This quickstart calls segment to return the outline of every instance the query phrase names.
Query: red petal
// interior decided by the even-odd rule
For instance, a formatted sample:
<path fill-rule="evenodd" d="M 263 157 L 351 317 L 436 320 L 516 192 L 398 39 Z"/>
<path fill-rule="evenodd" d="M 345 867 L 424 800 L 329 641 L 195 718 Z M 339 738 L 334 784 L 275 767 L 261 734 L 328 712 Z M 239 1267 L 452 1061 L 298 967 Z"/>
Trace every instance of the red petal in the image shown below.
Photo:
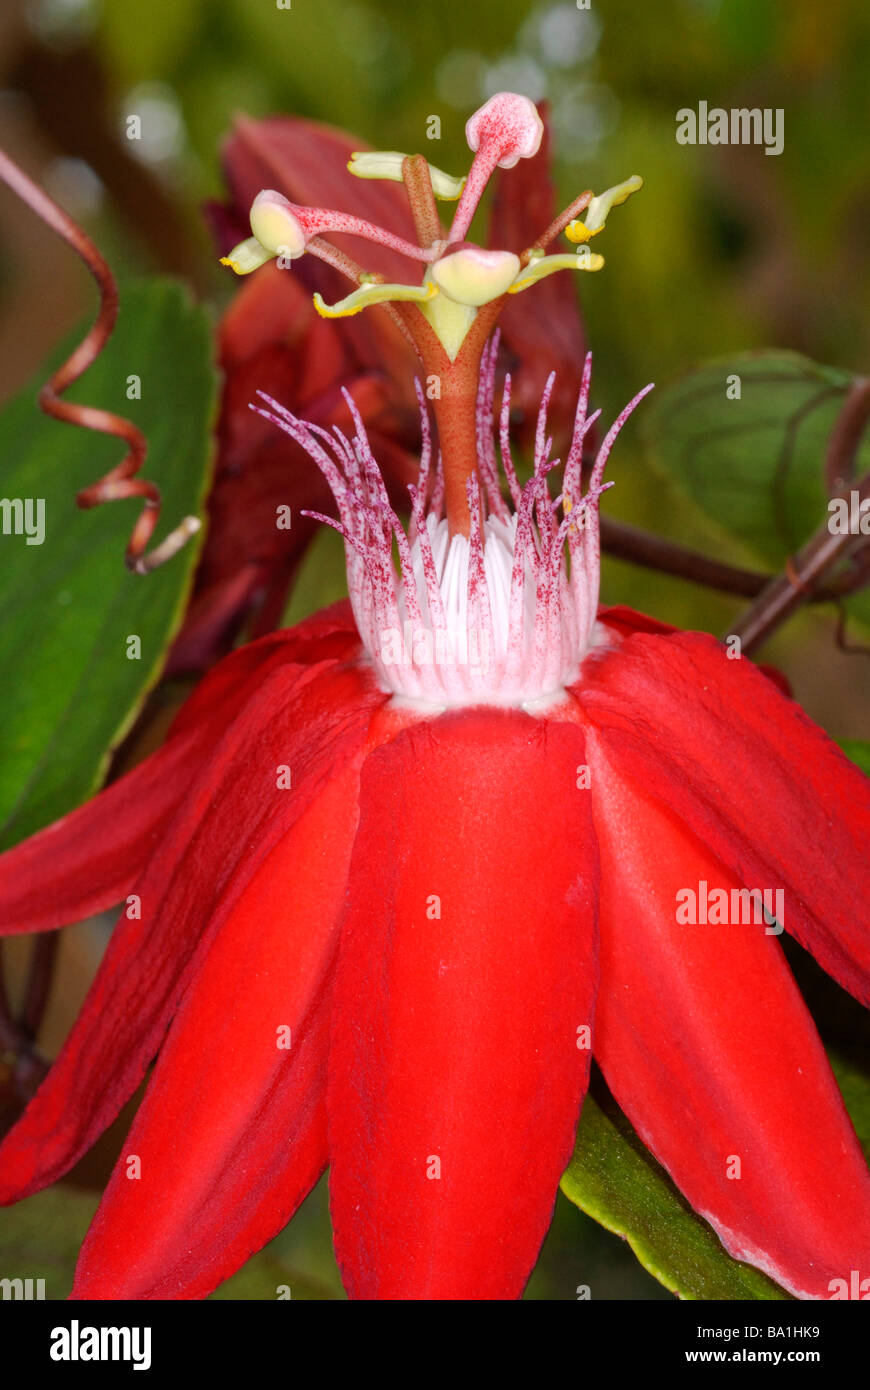
<path fill-rule="evenodd" d="M 619 754 L 592 733 L 587 742 L 595 820 L 601 851 L 601 982 L 593 1049 L 615 1096 L 646 1143 L 700 1214 L 714 1226 L 729 1252 L 756 1265 L 800 1297 L 828 1298 L 832 1278 L 849 1278 L 853 1268 L 870 1275 L 870 1177 L 817 1034 L 776 939 L 761 925 L 681 925 L 676 922 L 677 891 L 740 887 L 703 844 L 622 775 Z"/>
<path fill-rule="evenodd" d="M 325 660 L 355 660 L 362 649 L 349 601 L 343 600 L 317 612 L 292 629 L 284 629 L 241 647 L 224 657 L 199 683 L 178 714 L 172 726 L 173 735 L 191 725 L 212 721 L 219 732 L 244 705 L 272 669 L 298 664 L 301 668 Z"/>
<path fill-rule="evenodd" d="M 73 1294 L 76 1298 L 191 1299 L 205 1296 L 284 1226 L 326 1166 L 325 1090 L 328 1023 L 328 986 L 357 815 L 360 750 L 323 789 L 258 871 L 210 944 L 198 952 L 195 976 L 172 1025 L 148 1089 L 81 1252 Z M 131 1156 L 140 1160 L 141 1177 L 129 1177 Z"/>
<path fill-rule="evenodd" d="M 589 1053 L 578 1046 L 578 1028 L 591 1023 L 595 989 L 595 907 L 597 864 L 586 793 L 576 790 L 577 767 L 584 761 L 582 736 L 576 727 L 546 723 L 512 711 L 468 710 L 414 726 L 369 757 L 362 774 L 360 813 L 336 983 L 329 1085 L 331 1192 L 336 1251 L 348 1292 L 354 1298 L 461 1299 L 518 1298 L 549 1224 L 559 1179 L 569 1158 L 588 1074 Z"/>
<path fill-rule="evenodd" d="M 870 898 L 870 782 L 804 713 L 746 659 L 729 660 L 716 640 L 698 632 L 660 636 L 638 632 L 617 647 L 587 661 L 575 692 L 589 719 L 600 728 L 607 753 L 640 785 L 676 812 L 745 885 L 785 889 L 785 928 L 813 953 L 826 970 L 865 1004 L 870 1003 L 870 935 L 866 928 L 867 903 Z"/>
<path fill-rule="evenodd" d="M 15 1200 L 53 1181 L 69 1168 L 110 1122 L 139 1084 L 197 967 L 196 945 L 208 942 L 239 899 L 260 864 L 301 815 L 335 765 L 351 761 L 364 742 L 371 714 L 386 698 L 355 668 L 326 663 L 301 671 L 295 665 L 271 672 L 221 739 L 210 748 L 207 761 L 190 784 L 135 892 L 141 899 L 142 920 L 121 919 L 77 1021 L 59 1057 L 25 1113 L 0 1146 L 0 1203 Z M 292 789 L 277 788 L 277 768 L 290 765 Z"/>

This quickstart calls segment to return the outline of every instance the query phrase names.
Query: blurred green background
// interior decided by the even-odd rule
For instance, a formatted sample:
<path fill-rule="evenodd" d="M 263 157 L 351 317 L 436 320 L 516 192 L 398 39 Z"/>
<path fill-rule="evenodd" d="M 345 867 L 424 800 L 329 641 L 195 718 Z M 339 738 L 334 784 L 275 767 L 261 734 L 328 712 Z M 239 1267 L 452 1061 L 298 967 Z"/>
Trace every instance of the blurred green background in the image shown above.
<path fill-rule="evenodd" d="M 582 283 L 582 311 L 596 358 L 596 401 L 612 414 L 646 380 L 665 383 L 704 359 L 759 346 L 780 346 L 861 374 L 870 369 L 870 289 L 867 272 L 870 183 L 867 130 L 870 12 L 863 0 L 657 0 L 594 0 L 587 11 L 566 0 L 466 0 L 460 5 L 413 5 L 404 0 L 295 0 L 284 10 L 273 0 L 5 0 L 0 15 L 0 143 L 80 220 L 102 248 L 121 281 L 149 269 L 176 272 L 219 311 L 236 287 L 217 265 L 201 213 L 203 199 L 222 195 L 219 145 L 234 113 L 303 115 L 347 128 L 381 149 L 423 150 L 435 163 L 457 174 L 467 166 L 466 115 L 496 89 L 513 89 L 551 102 L 557 158 L 556 177 L 564 202 L 588 185 L 598 191 L 636 171 L 645 177 L 645 190 L 607 224 L 606 270 Z M 5 399 L 24 383 L 51 348 L 95 304 L 92 286 L 70 253 L 4 190 L 0 190 L 0 393 Z M 764 652 L 785 668 L 802 703 L 836 736 L 870 738 L 867 656 L 847 656 L 834 648 L 832 614 L 814 611 L 793 622 Z M 586 1282 L 596 1297 L 667 1297 L 620 1245 L 560 1198 L 559 1215 L 529 1296 L 568 1300 Z M 298 1296 L 340 1296 L 321 1194 L 271 1252 L 223 1291 L 227 1296 L 274 1297 L 275 1283 L 299 1281 Z M 709 551 L 721 542 L 706 522 L 649 471 L 633 424 L 611 472 L 619 485 L 607 496 L 613 514 Z M 723 631 L 740 603 L 612 561 L 605 567 L 604 598 L 628 601 L 677 623 Z M 721 107 L 782 107 L 785 114 L 785 151 L 771 158 L 758 146 L 681 146 L 675 140 L 676 112 L 702 100 Z M 4 1217 L 8 1248 L 40 1251 L 46 1225 L 71 1224 L 68 1255 L 57 1254 L 60 1286 L 94 1200 L 86 1193 L 70 1204 L 53 1192 Z M 292 604 L 296 617 L 344 583 L 334 547 L 319 547 Z M 125 120 L 130 113 L 147 114 L 141 141 L 124 138 Z M 74 979 L 56 1024 L 58 1039 L 77 1003 Z M 427 117 L 440 116 L 442 140 L 426 141 Z"/>

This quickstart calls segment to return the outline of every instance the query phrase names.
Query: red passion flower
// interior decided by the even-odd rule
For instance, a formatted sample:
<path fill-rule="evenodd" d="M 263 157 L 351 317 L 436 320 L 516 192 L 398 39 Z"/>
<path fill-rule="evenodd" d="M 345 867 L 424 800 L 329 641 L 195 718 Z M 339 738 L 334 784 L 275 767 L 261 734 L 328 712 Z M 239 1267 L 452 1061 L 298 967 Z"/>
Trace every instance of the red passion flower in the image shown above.
<path fill-rule="evenodd" d="M 331 314 L 386 302 L 420 353 L 423 447 L 407 531 L 394 511 L 352 395 L 353 433 L 304 422 L 267 396 L 254 407 L 312 457 L 333 493 L 347 555 L 350 601 L 231 653 L 200 683 L 158 751 L 86 805 L 0 857 L 0 905 L 4 933 L 49 930 L 122 901 L 120 920 L 77 1022 L 41 1088 L 0 1147 L 0 1202 L 12 1202 L 58 1179 L 94 1141 L 157 1063 L 79 1258 L 74 1298 L 202 1298 L 279 1231 L 328 1165 L 336 1253 L 348 1294 L 363 1299 L 516 1299 L 535 1262 L 573 1144 L 593 1054 L 613 1094 L 649 1148 L 729 1250 L 802 1298 L 829 1298 L 835 1281 L 870 1275 L 870 1176 L 825 1055 L 777 939 L 784 926 L 851 993 L 870 1004 L 870 939 L 866 930 L 870 783 L 768 678 L 705 634 L 680 632 L 628 610 L 600 608 L 598 512 L 606 460 L 634 397 L 587 466 L 589 358 L 556 497 L 544 390 L 531 475 L 522 481 L 510 454 L 508 378 L 493 439 L 495 320 L 506 297 L 562 267 L 598 268 L 586 244 L 640 180 L 576 200 L 522 256 L 479 248 L 465 239 L 486 178 L 536 152 L 541 120 L 526 98 L 500 93 L 467 123 L 474 160 L 465 183 L 400 154 L 371 152 L 351 162 L 354 174 L 405 180 L 419 236 L 414 245 L 344 213 L 301 207 L 268 190 L 254 200 L 251 237 L 230 257 L 240 271 L 309 252 L 339 264 L 357 287 Z M 423 271 L 406 285 L 368 277 L 321 238 L 334 230 L 385 243 Z M 458 198 L 453 227 L 442 232 L 436 195 Z M 547 245 L 565 230 L 580 252 L 547 254 Z"/>

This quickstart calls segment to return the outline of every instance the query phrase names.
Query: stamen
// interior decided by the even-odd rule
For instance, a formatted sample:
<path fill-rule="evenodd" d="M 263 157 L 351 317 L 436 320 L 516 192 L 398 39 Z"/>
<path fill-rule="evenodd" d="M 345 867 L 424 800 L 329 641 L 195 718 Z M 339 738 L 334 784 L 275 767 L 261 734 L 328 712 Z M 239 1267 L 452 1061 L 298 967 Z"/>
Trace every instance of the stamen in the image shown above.
<path fill-rule="evenodd" d="M 253 237 L 239 244 L 222 261 L 239 274 L 247 274 L 277 255 L 291 261 L 305 254 L 309 242 L 323 233 L 338 233 L 357 236 L 376 242 L 414 260 L 430 263 L 437 255 L 436 247 L 422 248 L 387 230 L 353 215 L 334 210 L 310 208 L 293 203 L 276 190 L 266 188 L 256 195 L 250 211 L 250 221 Z"/>
<path fill-rule="evenodd" d="M 643 179 L 635 174 L 621 183 L 612 187 L 589 201 L 584 221 L 577 220 L 569 223 L 565 230 L 567 238 L 576 243 L 585 243 L 594 235 L 601 231 L 612 207 L 622 205 L 635 192 L 643 186 Z"/>
<path fill-rule="evenodd" d="M 421 497 L 425 499 L 428 490 L 432 451 L 431 430 L 430 420 L 421 382 L 416 376 L 414 382 L 420 415 L 421 427 L 421 456 L 417 487 Z"/>
<path fill-rule="evenodd" d="M 478 468 L 486 490 L 487 501 L 490 512 L 506 522 L 510 517 L 499 486 L 497 461 L 492 426 L 492 418 L 495 387 L 495 370 L 500 334 L 497 329 L 484 349 L 481 365 L 477 403 L 477 432 Z"/>
<path fill-rule="evenodd" d="M 512 501 L 516 510 L 520 507 L 521 490 L 513 461 L 509 436 L 509 426 L 511 395 L 511 376 L 507 373 L 504 383 L 499 427 L 501 458 L 503 469 L 507 478 Z"/>

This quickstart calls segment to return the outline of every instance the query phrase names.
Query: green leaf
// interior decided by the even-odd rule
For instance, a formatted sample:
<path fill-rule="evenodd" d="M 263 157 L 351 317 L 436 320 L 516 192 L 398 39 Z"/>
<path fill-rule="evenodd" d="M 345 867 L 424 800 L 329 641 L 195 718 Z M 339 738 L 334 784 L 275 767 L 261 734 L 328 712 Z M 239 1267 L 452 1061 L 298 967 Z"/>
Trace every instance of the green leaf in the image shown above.
<path fill-rule="evenodd" d="M 846 371 L 820 365 L 796 353 L 775 350 L 746 353 L 714 360 L 654 393 L 642 425 L 648 458 L 701 511 L 707 532 L 718 538 L 724 558 L 779 570 L 828 516 L 823 467 L 827 445 L 838 413 L 855 378 Z M 870 624 L 870 588 L 844 598 L 844 610 L 865 625 Z M 864 438 L 856 459 L 857 476 L 870 468 L 870 439 Z M 735 378 L 739 378 L 740 399 L 730 399 L 727 390 Z"/>
<path fill-rule="evenodd" d="M 669 1290 L 688 1300 L 787 1300 L 791 1296 L 754 1268 L 729 1256 L 711 1227 L 695 1213 L 647 1149 L 609 1096 L 599 1104 L 590 1093 L 585 1100 L 574 1155 L 562 1180 L 562 1190 L 568 1198 L 607 1229 L 627 1239 L 641 1264 Z"/>
<path fill-rule="evenodd" d="M 642 423 L 651 461 L 700 507 L 709 519 L 754 556 L 777 568 L 826 517 L 826 503 L 822 467 L 830 432 L 853 378 L 848 373 L 819 365 L 795 353 L 772 351 L 742 354 L 711 362 L 654 393 Z M 740 378 L 740 399 L 729 399 L 725 389 L 730 376 Z"/>
<path fill-rule="evenodd" d="M 79 804 L 100 784 L 111 751 L 127 731 L 148 689 L 158 677 L 167 647 L 180 622 L 198 550 L 198 537 L 162 568 L 145 577 L 128 573 L 123 554 L 141 501 L 115 501 L 85 512 L 75 506 L 76 493 L 121 461 L 123 443 L 46 418 L 36 404 L 35 393 L 49 369 L 0 413 L 0 450 L 5 498 L 45 500 L 45 541 L 30 546 L 25 535 L 0 534 L 0 669 L 7 673 L 0 692 L 0 718 L 4 749 L 0 769 L 0 847 L 9 846 Z M 201 513 L 209 477 L 210 433 L 215 388 L 209 320 L 177 283 L 160 278 L 130 287 L 124 293 L 117 328 L 105 352 L 68 394 L 69 398 L 113 410 L 132 419 L 147 435 L 149 448 L 143 474 L 161 487 L 163 506 L 156 542 L 186 515 Z M 141 659 L 127 659 L 129 636 L 141 638 Z M 127 400 L 129 376 L 141 381 L 141 399 Z"/>
<path fill-rule="evenodd" d="M 839 740 L 839 745 L 851 760 L 866 774 L 870 777 L 870 742 L 853 739 Z"/>

